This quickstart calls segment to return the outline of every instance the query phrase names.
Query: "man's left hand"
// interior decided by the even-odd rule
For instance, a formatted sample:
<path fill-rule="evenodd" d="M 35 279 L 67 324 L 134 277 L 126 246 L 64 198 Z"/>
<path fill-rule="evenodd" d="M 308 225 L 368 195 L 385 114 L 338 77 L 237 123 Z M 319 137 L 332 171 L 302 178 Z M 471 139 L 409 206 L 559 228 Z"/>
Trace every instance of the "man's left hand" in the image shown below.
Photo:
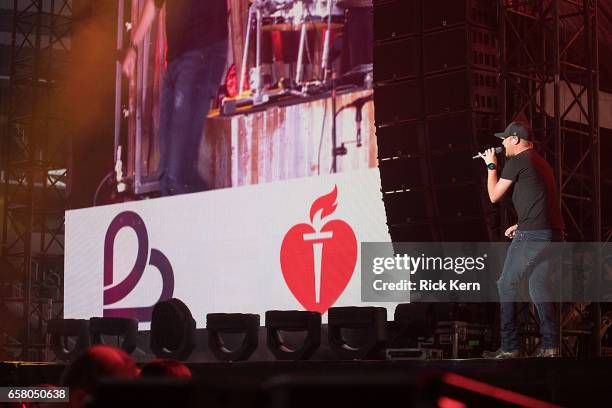
<path fill-rule="evenodd" d="M 491 163 L 493 163 L 497 165 L 497 157 L 495 152 L 495 148 L 489 148 L 483 153 L 479 153 L 479 156 L 484 160 L 487 165 Z"/>

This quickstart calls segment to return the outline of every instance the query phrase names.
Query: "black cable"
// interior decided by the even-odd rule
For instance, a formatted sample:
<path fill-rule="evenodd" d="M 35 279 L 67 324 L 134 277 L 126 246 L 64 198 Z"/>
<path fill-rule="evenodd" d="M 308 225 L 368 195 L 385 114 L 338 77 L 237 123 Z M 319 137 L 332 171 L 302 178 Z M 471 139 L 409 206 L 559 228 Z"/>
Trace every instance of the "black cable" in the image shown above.
<path fill-rule="evenodd" d="M 105 176 L 99 184 L 95 192 L 93 199 L 93 207 L 97 206 L 98 195 L 99 195 L 101 189 L 105 182 L 111 178 L 115 173 L 116 172 L 112 171 Z"/>

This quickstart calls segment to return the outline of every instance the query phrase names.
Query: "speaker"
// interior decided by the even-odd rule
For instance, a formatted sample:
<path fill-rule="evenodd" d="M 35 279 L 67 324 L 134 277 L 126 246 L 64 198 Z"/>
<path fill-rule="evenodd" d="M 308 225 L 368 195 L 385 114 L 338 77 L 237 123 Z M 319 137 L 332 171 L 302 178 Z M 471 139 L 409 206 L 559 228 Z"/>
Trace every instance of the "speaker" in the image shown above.
<path fill-rule="evenodd" d="M 373 40 L 374 36 L 373 31 L 374 27 L 373 18 L 373 8 L 369 7 L 353 7 L 347 9 L 346 16 L 346 21 L 344 29 L 345 34 L 348 41 L 349 59 L 350 68 L 352 69 L 360 65 L 373 63 Z"/>
<path fill-rule="evenodd" d="M 497 17 L 496 2 L 489 0 L 455 0 L 451 1 L 445 0 L 425 0 L 423 3 L 423 30 L 427 31 L 441 29 L 459 24 L 466 23 L 477 24 L 486 27 L 495 28 L 497 24 Z"/>
<path fill-rule="evenodd" d="M 457 27 L 429 33 L 423 36 L 423 49 L 428 51 L 423 56 L 424 73 L 429 74 L 469 66 L 481 69 L 498 70 L 498 52 L 496 34 L 492 31 L 468 25 L 462 25 Z"/>
<path fill-rule="evenodd" d="M 376 123 L 381 125 L 394 122 L 414 120 L 420 118 L 423 113 L 422 104 L 423 82 L 420 80 L 411 80 L 409 81 L 399 82 L 375 87 L 374 94 Z"/>
<path fill-rule="evenodd" d="M 494 133 L 500 129 L 499 116 L 497 115 L 485 113 L 481 114 L 470 111 L 460 111 L 447 114 L 436 115 L 428 117 L 425 123 L 425 131 L 427 142 L 427 146 L 431 151 L 440 152 L 459 149 L 473 149 L 472 153 L 474 153 L 483 146 L 489 147 L 493 145 L 499 144 L 500 140 L 494 137 Z"/>
<path fill-rule="evenodd" d="M 377 136 L 381 183 L 389 230 L 393 241 L 459 241 L 489 240 L 483 195 L 485 169 L 481 161 L 471 159 L 482 148 L 497 144 L 492 134 L 500 128 L 498 96 L 498 46 L 495 31 L 497 22 L 496 3 L 489 0 L 466 0 L 378 1 L 374 0 L 375 24 L 374 71 Z"/>
<path fill-rule="evenodd" d="M 388 224 L 393 225 L 418 221 L 422 221 L 431 218 L 431 201 L 427 192 L 423 190 L 419 191 L 409 190 L 383 194 L 383 200 L 387 216 L 387 220 Z"/>
<path fill-rule="evenodd" d="M 427 140 L 429 149 L 437 151 L 441 150 L 458 149 L 463 149 L 470 148 L 473 144 L 471 112 L 465 111 L 451 113 L 435 116 L 428 118 L 426 122 L 426 128 Z"/>
<path fill-rule="evenodd" d="M 374 65 L 374 81 L 379 82 L 407 78 L 421 75 L 421 65 L 422 43 L 420 35 L 419 37 L 410 37 L 388 42 L 376 44 L 374 47 L 374 58 L 376 62 Z"/>
<path fill-rule="evenodd" d="M 479 216 L 470 218 L 455 220 L 456 221 L 445 222 L 440 225 L 441 237 L 440 237 L 442 241 L 451 242 L 487 242 L 492 240 L 488 232 L 488 229 L 483 218 Z"/>
<path fill-rule="evenodd" d="M 497 74 L 492 72 L 468 69 L 454 72 L 430 76 L 425 79 L 424 91 L 426 96 L 425 101 L 425 115 L 432 115 L 470 109 L 479 112 L 498 113 L 498 83 Z"/>
<path fill-rule="evenodd" d="M 436 188 L 430 191 L 421 189 L 417 190 L 390 192 L 383 195 L 383 200 L 387 216 L 387 220 L 390 225 L 414 222 L 422 222 L 433 218 L 444 219 L 458 219 L 464 217 L 478 216 L 482 214 L 482 201 L 483 187 L 478 184 L 465 185 Z M 432 197 L 435 201 L 437 211 L 434 217 L 434 207 L 432 203 Z"/>
<path fill-rule="evenodd" d="M 431 242 L 440 240 L 435 231 L 435 226 L 427 222 L 399 225 L 394 225 L 389 227 L 389 232 L 393 242 Z"/>
<path fill-rule="evenodd" d="M 426 181 L 424 178 L 426 171 L 424 160 L 418 157 L 408 157 L 404 158 L 398 158 L 385 160 L 381 160 L 379 164 L 382 188 L 383 192 L 402 190 L 426 185 Z"/>
<path fill-rule="evenodd" d="M 457 219 L 464 217 L 470 217 L 482 215 L 482 189 L 481 185 L 473 185 L 448 187 L 434 190 L 434 196 L 436 201 L 439 218 L 444 219 L 452 218 Z"/>
<path fill-rule="evenodd" d="M 431 183 L 435 186 L 450 185 L 468 183 L 480 182 L 479 170 L 482 171 L 484 167 L 482 161 L 471 159 L 473 153 L 469 150 L 458 150 L 450 152 L 433 154 L 430 156 L 431 170 Z"/>
<path fill-rule="evenodd" d="M 429 115 L 452 112 L 460 110 L 466 110 L 471 107 L 469 95 L 469 84 L 467 80 L 467 71 L 459 71 L 453 73 L 429 77 L 425 79 L 426 98 L 425 105 L 426 114 Z"/>
<path fill-rule="evenodd" d="M 376 41 L 388 39 L 406 35 L 417 34 L 421 33 L 421 9 L 422 7 L 421 0 L 393 0 L 389 1 L 374 1 L 374 40 Z"/>
<path fill-rule="evenodd" d="M 376 133 L 378 149 L 378 158 L 382 159 L 415 154 L 426 149 L 425 143 L 424 122 L 410 122 L 395 125 L 381 126 L 377 128 Z"/>

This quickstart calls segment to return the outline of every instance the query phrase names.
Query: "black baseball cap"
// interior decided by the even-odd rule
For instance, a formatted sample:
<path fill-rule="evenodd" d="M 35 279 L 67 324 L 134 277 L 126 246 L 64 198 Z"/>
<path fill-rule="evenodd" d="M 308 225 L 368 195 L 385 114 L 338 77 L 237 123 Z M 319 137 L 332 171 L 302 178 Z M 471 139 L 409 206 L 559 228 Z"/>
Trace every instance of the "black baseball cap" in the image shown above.
<path fill-rule="evenodd" d="M 519 122 L 511 122 L 503 132 L 495 133 L 493 134 L 499 138 L 504 139 L 511 136 L 516 136 L 524 140 L 531 141 L 531 133 L 528 126 L 523 123 Z"/>

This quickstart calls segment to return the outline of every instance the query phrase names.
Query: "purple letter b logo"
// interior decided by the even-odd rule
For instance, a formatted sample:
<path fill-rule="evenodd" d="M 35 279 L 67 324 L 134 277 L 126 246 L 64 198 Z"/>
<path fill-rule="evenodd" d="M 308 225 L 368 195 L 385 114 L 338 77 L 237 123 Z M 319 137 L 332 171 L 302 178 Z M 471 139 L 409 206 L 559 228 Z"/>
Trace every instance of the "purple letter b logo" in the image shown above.
<path fill-rule="evenodd" d="M 103 317 L 119 317 L 134 318 L 142 322 L 150 322 L 153 306 L 109 309 L 105 306 L 111 305 L 125 298 L 135 287 L 140 280 L 148 264 L 157 268 L 162 276 L 162 291 L 158 301 L 172 298 L 174 287 L 174 277 L 171 264 L 162 252 L 154 248 L 149 252 L 148 234 L 143 219 L 133 211 L 126 211 L 117 215 L 110 224 L 105 237 L 104 248 L 104 302 Z M 138 243 L 138 250 L 135 264 L 125 279 L 115 284 L 113 267 L 114 255 L 114 243 L 117 233 L 124 227 L 132 228 L 136 232 Z"/>

